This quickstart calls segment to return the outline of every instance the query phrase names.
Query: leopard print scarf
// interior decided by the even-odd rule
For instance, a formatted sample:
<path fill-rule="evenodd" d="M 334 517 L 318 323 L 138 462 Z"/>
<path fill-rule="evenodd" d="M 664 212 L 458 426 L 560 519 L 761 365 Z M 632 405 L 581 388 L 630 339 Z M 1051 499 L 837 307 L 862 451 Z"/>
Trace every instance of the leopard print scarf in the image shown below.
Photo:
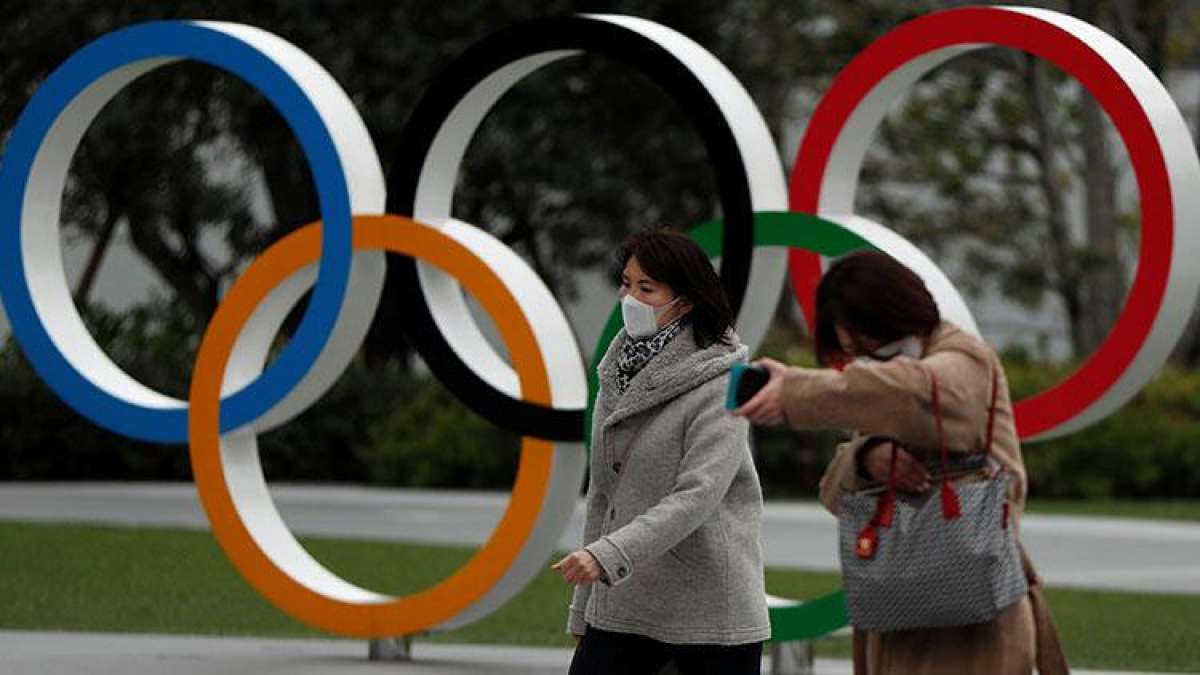
<path fill-rule="evenodd" d="M 651 336 L 638 339 L 627 337 L 621 348 L 617 361 L 616 383 L 618 395 L 623 395 L 627 389 L 632 379 L 682 330 L 687 316 L 685 315 L 667 325 Z"/>

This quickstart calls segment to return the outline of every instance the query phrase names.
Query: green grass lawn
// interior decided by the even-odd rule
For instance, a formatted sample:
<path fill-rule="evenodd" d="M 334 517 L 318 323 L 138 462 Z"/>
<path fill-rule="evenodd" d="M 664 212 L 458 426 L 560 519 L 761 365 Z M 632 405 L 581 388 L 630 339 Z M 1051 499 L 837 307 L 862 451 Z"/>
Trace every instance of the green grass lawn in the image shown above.
<path fill-rule="evenodd" d="M 0 628 L 25 629 L 309 637 L 322 635 L 284 615 L 252 591 L 228 562 L 209 533 L 182 530 L 0 523 Z M 1050 599 L 1074 665 L 1098 668 L 1170 671 L 1200 671 L 1200 642 L 1196 638 L 1200 617 L 1200 597 L 1053 590 Z M 472 549 L 308 538 L 303 543 L 322 562 L 351 581 L 382 592 L 401 594 L 424 588 L 448 574 L 471 555 Z M 432 641 L 563 646 L 571 644 L 563 632 L 569 590 L 549 569 L 511 602 L 483 621 L 454 632 L 423 637 Z M 768 588 L 773 594 L 809 598 L 839 586 L 838 575 L 768 569 Z M 818 643 L 820 655 L 847 656 L 848 640 L 833 638 Z"/>
<path fill-rule="evenodd" d="M 1143 501 L 1102 499 L 1030 499 L 1026 510 L 1031 513 L 1134 518 L 1162 519 L 1186 521 L 1200 521 L 1200 500 L 1147 500 Z"/>

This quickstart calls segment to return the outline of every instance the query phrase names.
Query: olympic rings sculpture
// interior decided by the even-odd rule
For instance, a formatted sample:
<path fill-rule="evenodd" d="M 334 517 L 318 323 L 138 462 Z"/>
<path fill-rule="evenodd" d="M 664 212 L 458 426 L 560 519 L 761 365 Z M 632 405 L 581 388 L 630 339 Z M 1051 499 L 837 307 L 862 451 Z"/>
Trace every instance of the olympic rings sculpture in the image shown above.
<path fill-rule="evenodd" d="M 387 180 L 361 118 L 346 94 L 324 69 L 296 47 L 258 28 L 219 22 L 155 22 L 117 30 L 83 47 L 52 73 L 31 99 L 12 132 L 0 170 L 0 298 L 16 339 L 41 377 L 68 404 L 97 424 L 131 437 L 166 443 L 188 442 L 199 495 L 221 547 L 255 589 L 289 614 L 321 629 L 352 636 L 385 636 L 459 627 L 489 614 L 517 593 L 539 572 L 567 525 L 586 468 L 585 423 L 595 391 L 566 317 L 545 285 L 521 258 L 485 231 L 451 217 L 454 184 L 466 147 L 486 113 L 511 86 L 548 63 L 585 51 L 604 54 L 648 75 L 672 97 L 695 126 L 715 167 L 723 219 L 698 226 L 690 234 L 715 257 L 744 341 L 755 350 L 767 329 L 790 267 L 793 289 L 809 317 L 823 258 L 869 247 L 887 251 L 922 275 L 946 317 L 978 334 L 967 305 L 944 274 L 920 250 L 891 230 L 852 213 L 862 156 L 890 104 L 934 66 L 968 50 L 994 44 L 1024 50 L 1050 61 L 1079 79 L 1111 116 L 1133 161 L 1141 198 L 1142 252 L 1129 301 L 1106 342 L 1080 370 L 1052 390 L 1017 404 L 1017 422 L 1022 438 L 1046 438 L 1076 430 L 1109 414 L 1135 394 L 1162 364 L 1182 331 L 1200 287 L 1200 273 L 1176 252 L 1196 249 L 1200 230 L 1186 215 L 1200 212 L 1200 165 L 1182 115 L 1155 76 L 1113 37 L 1072 17 L 1041 9 L 990 7 L 946 10 L 904 24 L 872 44 L 840 73 L 814 113 L 799 150 L 789 188 L 765 122 L 744 88 L 720 62 L 695 42 L 661 25 L 627 16 L 589 15 L 533 20 L 499 32 L 462 54 L 419 101 Z M 137 76 L 180 58 L 206 62 L 240 77 L 265 95 L 289 123 L 310 163 L 320 201 L 321 220 L 273 244 L 236 280 L 204 334 L 186 403 L 153 391 L 120 370 L 94 342 L 73 305 L 64 275 L 58 227 L 66 171 L 84 133 L 102 106 Z M 385 251 L 401 254 L 409 337 L 440 380 L 477 413 L 524 437 L 510 504 L 490 539 L 460 570 L 428 590 L 395 599 L 348 583 L 314 560 L 288 531 L 270 497 L 258 458 L 257 434 L 287 422 L 314 403 L 346 368 L 364 337 L 381 295 Z M 771 598 L 774 639 L 804 639 L 835 630 L 847 622 L 840 592 L 806 602 Z M 463 287 L 493 316 L 512 363 L 490 346 L 467 309 Z M 268 366 L 268 351 L 287 314 L 310 288 L 312 297 L 292 340 Z M 601 354 L 620 326 L 615 310 L 594 353 Z"/>

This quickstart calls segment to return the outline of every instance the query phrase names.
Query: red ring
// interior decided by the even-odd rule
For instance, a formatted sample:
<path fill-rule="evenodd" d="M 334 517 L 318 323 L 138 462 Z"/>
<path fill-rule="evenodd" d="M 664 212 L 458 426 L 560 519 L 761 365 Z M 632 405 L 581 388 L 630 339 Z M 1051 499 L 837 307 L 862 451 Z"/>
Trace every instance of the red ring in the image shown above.
<path fill-rule="evenodd" d="M 789 187 L 789 203 L 792 211 L 819 214 L 819 193 L 832 149 L 845 123 L 867 94 L 893 71 L 916 58 L 942 48 L 966 44 L 987 44 L 1019 49 L 1049 61 L 1077 79 L 1096 98 L 1120 134 L 1134 167 L 1141 203 L 1141 241 L 1136 274 L 1123 309 L 1104 342 L 1078 370 L 1056 386 L 1015 404 L 1014 413 L 1020 438 L 1040 435 L 1074 418 L 1110 389 L 1134 360 L 1151 329 L 1163 303 L 1173 251 L 1174 217 L 1171 189 L 1163 152 L 1144 108 L 1121 76 L 1080 38 L 1042 19 L 1014 10 L 995 8 L 964 8 L 934 13 L 903 24 L 870 45 L 840 73 L 815 110 L 796 157 Z M 794 291 L 812 327 L 815 289 L 821 274 L 820 257 L 811 252 L 795 249 L 790 253 L 790 272 Z"/>

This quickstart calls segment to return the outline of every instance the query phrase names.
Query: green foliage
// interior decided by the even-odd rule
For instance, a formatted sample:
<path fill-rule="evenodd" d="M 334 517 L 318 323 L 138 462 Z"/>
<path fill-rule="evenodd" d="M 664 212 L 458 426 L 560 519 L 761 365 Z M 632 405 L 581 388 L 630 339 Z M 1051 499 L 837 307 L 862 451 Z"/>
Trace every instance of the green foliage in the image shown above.
<path fill-rule="evenodd" d="M 1048 498 L 1034 497 L 1027 503 L 1026 512 L 1040 514 L 1094 516 L 1113 518 L 1167 520 L 1200 522 L 1200 500 L 1194 498 L 1140 499 L 1092 499 Z"/>
<path fill-rule="evenodd" d="M 1030 481 L 1030 492 L 1033 497 L 1104 499 L 1196 499 L 1200 492 L 1200 373 L 1167 368 L 1127 405 L 1097 424 L 1056 439 L 1025 444 L 1023 450 Z M 755 429 L 756 457 L 765 493 L 769 497 L 815 496 L 819 479 L 839 437 L 833 433 L 798 433 L 775 429 Z M 1036 364 L 1009 365 L 1008 372 L 1015 399 L 1045 390 L 1069 374 L 1069 370 Z"/>
<path fill-rule="evenodd" d="M 369 481 L 378 484 L 418 487 L 507 488 L 512 485 L 519 449 L 517 438 L 469 412 L 464 406 L 435 384 L 427 381 L 412 389 L 412 398 L 394 402 L 395 407 L 385 418 L 371 426 L 367 442 L 356 449 L 355 454 L 367 468 Z"/>
<path fill-rule="evenodd" d="M 271 480 L 306 481 L 363 482 L 369 477 L 369 468 L 358 456 L 356 448 L 367 441 L 367 421 L 377 419 L 406 397 L 412 389 L 410 378 L 395 366 L 369 369 L 355 363 L 312 408 L 289 423 L 260 436 L 260 455 L 265 475 Z"/>
<path fill-rule="evenodd" d="M 1168 367 L 1156 376 L 1133 400 L 1099 423 L 1057 439 L 1025 444 L 1023 450 L 1030 478 L 1031 496 L 1038 498 L 1134 499 L 1138 500 L 1169 499 L 1187 500 L 1200 497 L 1200 392 L 1200 372 Z M 756 463 L 767 498 L 811 497 L 817 493 L 820 477 L 842 435 L 836 432 L 804 432 L 756 427 L 753 432 Z M 1003 354 L 1014 401 L 1045 391 L 1069 376 L 1075 368 L 1075 364 L 1049 365 L 1035 361 L 1027 351 L 1017 350 Z M 778 323 L 765 341 L 761 354 L 795 365 L 814 366 L 813 353 Z"/>
<path fill-rule="evenodd" d="M 795 431 L 790 429 L 753 426 L 752 431 L 752 444 L 756 465 L 765 495 L 769 498 L 811 497 L 816 495 L 819 481 L 839 442 L 845 438 L 845 433 L 830 431 Z M 775 321 L 756 357 L 767 357 L 795 366 L 817 367 L 815 355 L 796 322 Z"/>
<path fill-rule="evenodd" d="M 1200 440 L 1200 373 L 1169 368 L 1161 373 L 1137 396 L 1114 414 L 1095 425 L 1060 438 L 1026 445 L 1024 449 L 1033 495 L 1043 497 L 1196 498 L 1200 493 L 1200 459 L 1196 452 Z M 1009 368 L 1011 383 L 1015 398 L 1038 391 L 1060 380 L 1066 370 L 1031 366 Z"/>
<path fill-rule="evenodd" d="M 360 361 L 355 363 L 313 408 L 285 426 L 260 436 L 260 455 L 269 480 L 362 482 L 377 485 L 440 488 L 504 489 L 512 484 L 519 454 L 519 439 L 471 413 L 428 375 L 416 374 L 396 363 L 368 367 Z M 1159 374 L 1136 398 L 1100 423 L 1058 439 L 1025 445 L 1025 455 L 1034 497 L 1195 499 L 1200 489 L 1200 373 L 1170 368 Z M 6 412 L 0 443 L 5 450 L 0 467 L 0 480 L 191 480 L 186 448 L 141 443 L 105 431 L 79 416 L 50 391 L 11 342 L 0 354 L 0 405 Z M 118 316 L 93 307 L 84 312 L 100 346 L 139 381 L 166 393 L 186 399 L 197 330 L 189 313 L 175 303 L 158 302 Z M 765 494 L 770 498 L 812 496 L 842 433 L 754 428 L 754 452 Z M 1046 389 L 1070 374 L 1071 366 L 1049 367 L 1018 351 L 1005 355 L 1013 396 L 1019 399 Z M 814 365 L 812 354 L 780 322 L 768 337 L 761 353 L 793 364 Z"/>
<path fill-rule="evenodd" d="M 414 374 L 394 362 L 372 367 L 356 361 L 314 407 L 285 426 L 259 436 L 259 446 L 264 472 L 269 480 L 361 482 L 418 487 L 504 488 L 512 484 L 518 450 L 518 439 L 473 415 L 428 376 Z M 41 380 L 11 340 L 0 353 L 0 404 L 7 413 L 0 428 L 0 444 L 5 450 L 0 468 L 0 480 L 191 480 L 186 447 L 141 443 L 96 427 L 60 400 Z M 164 393 L 185 399 L 196 347 L 191 315 L 175 303 L 158 302 L 118 316 L 93 307 L 85 309 L 86 319 L 102 349 L 136 379 Z"/>
<path fill-rule="evenodd" d="M 180 447 L 141 443 L 94 426 L 59 399 L 37 375 L 11 339 L 0 350 L 0 405 L 5 412 L 4 423 L 0 425 L 0 446 L 4 449 L 0 472 L 0 480 L 102 480 L 181 479 L 190 478 L 187 453 Z M 151 317 L 157 313 L 146 308 L 118 316 L 90 307 L 83 312 L 99 345 L 137 378 L 152 387 L 177 396 L 186 392 L 186 381 L 180 381 L 180 373 L 189 373 L 191 353 L 181 344 L 178 321 L 184 316 L 169 303 L 162 303 L 159 320 Z"/>
<path fill-rule="evenodd" d="M 318 3 L 185 0 L 170 3 L 48 2 L 10 2 L 0 32 L 6 96 L 0 96 L 0 139 L 10 130 L 33 90 L 74 51 L 105 33 L 137 22 L 170 19 L 202 19 L 245 23 L 268 30 L 291 42 L 325 67 L 346 91 L 366 123 L 386 171 L 400 149 L 405 122 L 435 76 L 467 48 L 496 31 L 526 19 L 586 12 L 629 14 L 667 25 L 710 49 L 750 91 L 777 136 L 789 125 L 798 78 L 821 77 L 845 59 L 841 50 L 823 50 L 815 43 L 823 33 L 812 21 L 828 3 L 769 0 L 733 4 L 711 0 L 578 2 L 574 0 L 442 3 Z M 64 200 L 65 226 L 70 234 L 101 240 L 119 221 L 133 246 L 185 306 L 201 321 L 212 313 L 220 290 L 250 258 L 291 229 L 320 217 L 310 168 L 290 128 L 266 99 L 237 78 L 198 63 L 178 63 L 139 78 L 104 108 L 86 136 L 73 165 Z M 634 229 L 655 226 L 687 227 L 712 217 L 719 207 L 709 153 L 679 108 L 656 84 L 619 59 L 583 55 L 540 68 L 503 97 L 471 141 L 455 196 L 455 216 L 488 230 L 527 257 L 552 290 L 571 298 L 579 270 L 608 266 L 614 244 Z M 366 347 L 370 361 L 408 357 L 394 286 L 389 286 Z M 249 209 L 265 195 L 270 215 Z M 403 39 L 378 40 L 379 34 L 404 35 Z"/>
<path fill-rule="evenodd" d="M 757 428 L 753 430 L 753 445 L 756 466 L 765 496 L 769 499 L 777 498 L 811 497 L 816 496 L 820 479 L 838 444 L 846 435 L 836 432 L 797 432 L 781 428 Z"/>

